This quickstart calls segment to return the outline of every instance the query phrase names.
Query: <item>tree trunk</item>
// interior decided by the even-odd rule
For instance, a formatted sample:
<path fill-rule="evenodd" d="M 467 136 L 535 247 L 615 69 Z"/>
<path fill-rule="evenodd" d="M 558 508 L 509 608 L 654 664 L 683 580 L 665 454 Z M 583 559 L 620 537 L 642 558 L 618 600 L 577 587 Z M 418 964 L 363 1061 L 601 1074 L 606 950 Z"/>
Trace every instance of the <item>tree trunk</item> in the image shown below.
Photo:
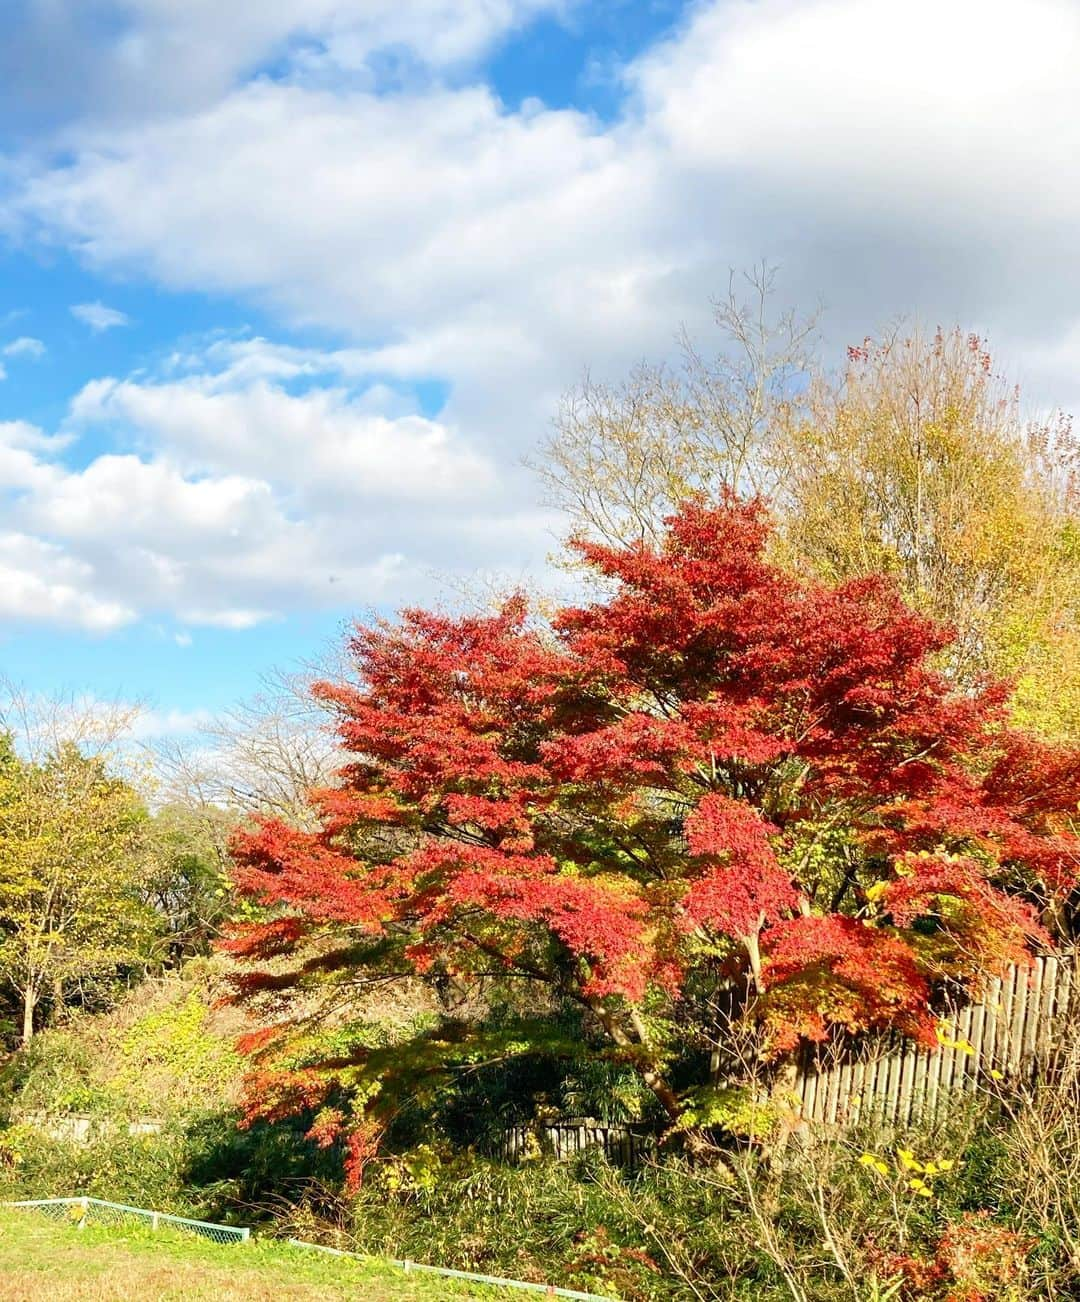
<path fill-rule="evenodd" d="M 34 1034 L 34 1026 L 33 1021 L 36 1004 L 36 992 L 28 988 L 24 993 L 23 1000 L 22 1042 L 24 1046 L 28 1045 Z"/>
<path fill-rule="evenodd" d="M 676 1094 L 670 1086 L 648 1062 L 637 1061 L 632 1064 L 645 1084 L 658 1100 L 672 1122 L 678 1121 L 682 1108 Z M 639 1048 L 646 1052 L 648 1048 L 640 1018 L 634 1015 L 635 1029 L 638 1038 L 636 1043 L 619 1024 L 615 1016 L 597 1001 L 590 1001 L 590 1006 L 599 1018 L 610 1038 L 621 1048 Z"/>

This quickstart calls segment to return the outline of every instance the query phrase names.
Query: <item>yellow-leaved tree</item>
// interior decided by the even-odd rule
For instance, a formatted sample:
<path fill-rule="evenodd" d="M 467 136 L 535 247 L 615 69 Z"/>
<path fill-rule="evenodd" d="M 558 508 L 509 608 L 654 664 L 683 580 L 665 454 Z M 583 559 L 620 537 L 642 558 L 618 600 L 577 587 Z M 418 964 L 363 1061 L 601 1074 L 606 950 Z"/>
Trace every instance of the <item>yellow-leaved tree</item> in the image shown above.
<path fill-rule="evenodd" d="M 834 580 L 881 572 L 893 575 L 910 604 L 955 628 L 957 636 L 946 665 L 962 684 L 986 673 L 1012 676 L 1017 682 L 1015 709 L 1025 722 L 1053 735 L 1080 736 L 1080 540 L 1077 535 L 1075 467 L 1077 451 L 1068 421 L 1059 416 L 1037 422 L 1023 418 L 1018 390 L 998 375 L 980 337 L 954 332 L 894 331 L 849 349 L 848 365 L 839 382 L 814 377 L 799 417 L 771 445 L 776 464 L 776 502 L 790 563 Z"/>
<path fill-rule="evenodd" d="M 62 743 L 33 759 L 19 754 L 9 734 L 0 736 L 0 980 L 20 1002 L 22 1042 L 29 1042 L 35 1031 L 35 1014 L 45 997 L 61 1008 L 70 986 L 109 977 L 136 965 L 149 953 L 161 922 L 147 902 L 143 884 L 148 865 L 142 837 L 147 814 L 131 785 L 108 772 L 102 756 L 87 754 L 72 742 Z"/>

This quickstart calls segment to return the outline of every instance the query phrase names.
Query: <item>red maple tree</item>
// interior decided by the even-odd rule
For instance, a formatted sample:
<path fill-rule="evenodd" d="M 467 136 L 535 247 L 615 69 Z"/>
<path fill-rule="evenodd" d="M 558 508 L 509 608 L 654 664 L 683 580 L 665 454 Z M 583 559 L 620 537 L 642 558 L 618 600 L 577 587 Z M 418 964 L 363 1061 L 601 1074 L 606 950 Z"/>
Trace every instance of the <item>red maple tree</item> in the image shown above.
<path fill-rule="evenodd" d="M 686 990 L 703 980 L 731 993 L 729 1005 L 768 1057 L 841 1031 L 891 1029 L 932 1041 L 934 997 L 948 984 L 966 984 L 1050 941 L 1042 922 L 1074 885 L 1080 847 L 1071 820 L 1080 798 L 1080 753 L 1051 748 L 1009 728 L 1003 683 L 961 696 L 933 665 L 950 634 L 907 608 L 884 578 L 827 586 L 790 575 L 767 559 L 768 519 L 762 504 L 729 500 L 717 510 L 689 504 L 673 519 L 659 548 L 575 545 L 610 595 L 535 626 L 521 598 L 492 615 L 461 618 L 410 610 L 398 622 L 358 628 L 351 644 L 356 680 L 319 685 L 350 759 L 334 788 L 317 793 L 322 829 L 309 834 L 268 819 L 243 832 L 234 848 L 237 886 L 260 912 L 237 929 L 226 946 L 255 965 L 241 983 L 244 994 L 418 974 L 464 981 L 493 974 L 537 986 L 578 1006 L 676 1119 L 683 1104 L 667 1073 L 671 1034 L 689 1037 Z M 281 1023 L 251 1040 L 261 1065 L 250 1081 L 250 1116 L 276 1117 L 350 1094 L 370 1104 L 391 1058 L 350 1037 L 340 1018 L 328 1039 Z M 441 1060 L 433 1037 L 419 1059 L 432 1068 Z M 364 1149 L 370 1133 L 359 1126 L 352 1145 Z M 468 1027 L 443 1040 L 468 1043 Z"/>

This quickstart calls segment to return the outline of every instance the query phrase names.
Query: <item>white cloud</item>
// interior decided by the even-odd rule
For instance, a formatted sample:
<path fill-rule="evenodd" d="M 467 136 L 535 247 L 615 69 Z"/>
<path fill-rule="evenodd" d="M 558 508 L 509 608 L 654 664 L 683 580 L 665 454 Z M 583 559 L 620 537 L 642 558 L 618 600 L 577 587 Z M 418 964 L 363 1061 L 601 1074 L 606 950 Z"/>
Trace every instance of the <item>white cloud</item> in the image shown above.
<path fill-rule="evenodd" d="M 1072 161 L 1080 148 L 1080 128 L 1073 74 L 1080 43 L 1080 8 L 1066 0 L 912 0 L 901 8 L 884 0 L 766 0 L 761 4 L 725 3 L 703 7 L 684 36 L 651 52 L 630 73 L 640 112 L 674 168 L 712 179 L 739 180 L 739 208 L 750 199 L 776 229 L 786 217 L 810 240 L 859 226 L 893 242 L 961 239 L 984 256 L 992 255 L 986 238 L 1002 235 L 1012 247 L 1043 232 L 1057 239 L 1080 218 L 1080 183 Z"/>
<path fill-rule="evenodd" d="M 471 65 L 500 40 L 544 12 L 559 14 L 572 8 L 576 0 L 266 0 L 220 4 L 215 0 L 78 0 L 76 5 L 35 0 L 8 0 L 16 11 L 7 17 L 6 40 L 0 47 L 0 107 L 6 99 L 21 115 L 49 126 L 71 120 L 134 121 L 206 107 L 264 66 L 273 66 L 276 76 L 335 84 L 344 79 L 369 82 L 398 63 L 423 71 L 445 72 Z"/>
<path fill-rule="evenodd" d="M 434 502 L 453 500 L 461 505 L 484 499 L 497 483 L 493 466 L 440 424 L 416 415 L 389 417 L 367 410 L 342 388 L 315 388 L 296 396 L 262 378 L 241 387 L 212 374 L 163 383 L 105 380 L 88 384 L 72 403 L 73 423 L 133 432 L 152 446 L 170 453 L 190 474 L 219 473 L 226 468 L 253 476 L 264 476 L 288 489 L 290 497 L 310 508 L 328 508 L 345 493 L 354 501 Z"/>
<path fill-rule="evenodd" d="M 1080 34 L 1080 12 L 1061 0 L 955 0 L 947 5 L 915 0 L 902 8 L 882 2 L 768 0 L 761 5 L 723 4 L 702 9 L 687 35 L 646 57 L 633 74 L 649 115 L 682 154 L 708 165 L 734 166 L 830 195 L 839 184 L 845 201 L 868 185 L 868 198 L 891 192 L 908 210 L 925 208 L 925 183 L 934 179 L 936 192 L 973 198 L 988 185 L 996 198 L 1037 217 L 1049 204 L 1031 205 L 1026 185 L 1036 180 L 1051 187 L 1050 198 L 1076 206 L 1077 188 L 1067 168 L 1080 128 L 1074 117 L 1075 97 L 1069 82 Z M 1002 163 L 1018 168 L 1003 186 Z"/>
<path fill-rule="evenodd" d="M 70 312 L 74 317 L 85 324 L 96 334 L 116 327 L 130 325 L 130 319 L 125 313 L 98 302 L 71 305 Z"/>
<path fill-rule="evenodd" d="M 314 387 L 295 394 L 246 369 L 255 349 L 273 358 L 279 350 L 262 340 L 230 350 L 220 341 L 211 349 L 221 365 L 194 371 L 195 353 L 185 356 L 183 377 L 92 381 L 73 399 L 65 432 L 51 436 L 25 423 L 0 424 L 0 500 L 21 538 L 42 541 L 31 570 L 65 565 L 87 600 L 83 606 L 31 585 L 7 613 L 10 618 L 56 620 L 93 628 L 142 616 L 170 616 L 185 625 L 243 629 L 294 610 L 400 602 L 432 587 L 431 571 L 478 563 L 493 542 L 521 567 L 540 560 L 544 550 L 543 517 L 522 508 L 512 483 L 452 428 L 411 413 L 387 415 L 374 408 L 370 392 Z M 74 438 L 91 435 L 117 447 L 73 466 L 63 460 Z M 303 353 L 307 374 L 339 373 L 340 358 Z"/>
<path fill-rule="evenodd" d="M 475 387 L 526 384 L 541 398 L 587 360 L 614 363 L 668 338 L 678 316 L 700 316 L 702 296 L 725 281 L 727 267 L 767 255 L 783 259 L 796 290 L 825 294 L 843 316 L 882 317 L 909 306 L 948 313 L 1010 310 L 1035 319 L 1046 302 L 1061 313 L 1073 290 L 1049 285 L 1050 268 L 1068 263 L 1080 198 L 1073 160 L 1080 146 L 1072 68 L 1080 42 L 1080 11 L 1068 0 L 915 1 L 900 11 L 891 0 L 726 0 L 698 6 L 686 30 L 627 70 L 631 104 L 623 121 L 603 130 L 578 114 L 537 110 L 510 115 L 483 89 L 426 85 L 391 95 L 266 81 L 222 91 L 197 112 L 81 138 L 72 164 L 35 178 L 22 206 L 99 266 L 142 269 L 168 285 L 252 293 L 301 320 L 390 340 L 386 362 L 445 374 L 456 382 L 463 414 L 481 410 Z M 396 40 L 402 25 L 441 31 L 439 4 L 371 8 L 361 48 Z M 528 7 L 473 4 L 467 13 L 489 33 L 521 19 Z M 308 11 L 313 27 L 336 31 L 335 6 Z M 170 25 L 176 6 L 145 5 L 144 21 Z M 301 23 L 294 8 L 270 5 L 267 23 Z M 246 49 L 247 36 L 233 31 L 218 43 L 226 50 Z"/>
<path fill-rule="evenodd" d="M 133 741 L 147 741 L 173 737 L 193 736 L 213 721 L 212 713 L 206 710 L 160 709 L 152 708 L 139 710 L 135 715 L 128 736 Z"/>
<path fill-rule="evenodd" d="M 666 343 L 685 303 L 688 276 L 699 296 L 703 285 L 683 230 L 674 228 L 663 171 L 632 131 L 605 132 L 575 111 L 508 115 L 488 91 L 475 88 L 386 97 L 260 83 L 240 90 L 199 116 L 113 133 L 69 168 L 39 175 L 24 193 L 23 210 L 75 245 L 90 265 L 151 276 L 172 287 L 248 292 L 298 323 L 328 325 L 378 345 L 365 350 L 364 365 L 393 376 L 442 376 L 453 382 L 453 414 L 497 442 L 531 443 L 539 415 L 538 401 L 552 398 L 587 362 L 626 361 L 655 339 Z"/>
<path fill-rule="evenodd" d="M 905 310 L 998 328 L 1017 349 L 1069 326 L 1080 284 L 1072 249 L 1080 208 L 1080 115 L 1074 112 L 1073 54 L 1080 50 L 1080 8 L 1058 0 L 1012 0 L 914 0 L 902 13 L 885 0 L 727 0 L 697 6 L 682 32 L 625 70 L 628 105 L 622 120 L 606 126 L 573 111 L 507 111 L 485 88 L 428 82 L 396 91 L 261 80 L 226 91 L 197 112 L 82 135 L 68 164 L 35 173 L 21 192 L 19 211 L 97 268 L 150 277 L 168 287 L 249 295 L 295 324 L 329 327 L 362 344 L 335 354 L 345 375 L 365 368 L 400 377 L 440 376 L 452 386 L 448 418 L 484 437 L 486 448 L 509 460 L 541 434 L 554 398 L 587 365 L 615 373 L 645 353 L 665 352 L 678 322 L 702 323 L 730 268 L 768 257 L 782 262 L 784 291 L 811 305 L 824 295 L 839 343 Z M 307 373 L 303 350 L 252 348 L 233 363 L 272 380 Z M 379 11 L 378 32 L 389 33 L 396 20 Z"/>
<path fill-rule="evenodd" d="M 628 103 L 613 124 L 533 104 L 515 114 L 459 69 L 542 3 L 472 0 L 443 31 L 450 0 L 365 5 L 274 0 L 261 7 L 131 1 L 138 41 L 115 45 L 144 79 L 173 50 L 178 77 L 153 114 L 121 113 L 67 132 L 60 162 L 24 158 L 8 212 L 101 271 L 146 277 L 169 288 L 245 295 L 292 324 L 338 331 L 344 346 L 327 351 L 231 337 L 171 357 L 158 374 L 96 380 L 76 398 L 66 430 L 111 437 L 119 450 L 72 471 L 57 466 L 58 447 L 0 440 L 0 475 L 10 486 L 17 527 L 56 542 L 94 570 L 93 592 L 138 610 L 168 610 L 192 621 L 240 624 L 308 603 L 412 598 L 428 569 L 523 563 L 544 527 L 512 465 L 543 431 L 556 395 L 590 363 L 601 375 L 667 349 L 678 322 L 701 323 L 730 266 L 779 259 L 782 292 L 809 306 L 825 295 L 831 337 L 841 344 L 905 310 L 986 328 L 1042 382 L 1077 384 L 1080 269 L 1072 253 L 1080 214 L 1080 115 L 1075 112 L 1080 9 L 1069 0 L 910 0 L 718 0 L 693 6 L 681 31 L 623 71 Z M 446 381 L 451 399 L 436 421 L 411 412 L 391 384 L 430 376 Z M 399 44 L 427 62 L 428 76 L 380 84 L 371 56 Z M 278 40 L 288 40 L 279 79 L 244 77 Z M 211 20 L 223 24 L 211 49 L 198 45 Z M 94 540 L 103 519 L 115 547 Z"/>
<path fill-rule="evenodd" d="M 0 353 L 8 357 L 28 357 L 36 360 L 45 355 L 46 348 L 43 342 L 36 338 L 28 336 L 21 336 L 0 348 Z"/>
<path fill-rule="evenodd" d="M 89 589 L 93 574 L 89 565 L 64 551 L 60 546 L 20 533 L 0 533 L 0 620 L 43 623 L 79 627 L 93 633 L 108 633 L 136 619 L 136 611 L 122 601 L 98 595 Z"/>

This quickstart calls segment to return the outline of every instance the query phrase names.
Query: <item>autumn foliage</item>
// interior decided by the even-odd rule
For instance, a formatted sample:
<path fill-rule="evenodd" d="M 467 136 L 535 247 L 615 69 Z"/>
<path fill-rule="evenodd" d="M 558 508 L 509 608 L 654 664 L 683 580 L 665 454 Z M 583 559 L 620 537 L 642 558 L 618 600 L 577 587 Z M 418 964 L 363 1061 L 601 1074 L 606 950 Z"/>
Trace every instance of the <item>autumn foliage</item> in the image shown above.
<path fill-rule="evenodd" d="M 694 1045 L 720 1033 L 695 1023 L 686 991 L 713 988 L 768 1058 L 843 1031 L 891 1029 L 931 1042 L 936 998 L 1044 945 L 1076 878 L 1078 844 L 1071 819 L 1080 797 L 1080 754 L 1049 748 L 1010 728 L 1000 683 L 960 695 L 931 664 L 950 633 L 907 608 L 887 580 L 869 577 L 832 587 L 794 577 L 765 559 L 769 525 L 763 506 L 730 499 L 717 509 L 686 505 L 656 547 L 577 544 L 607 595 L 539 627 L 519 598 L 492 615 L 457 618 L 420 611 L 354 633 L 355 680 L 320 685 L 351 761 L 317 798 L 323 826 L 312 834 L 269 820 L 247 829 L 235 846 L 237 885 L 251 906 L 227 947 L 252 963 L 241 993 L 277 992 L 294 986 L 332 990 L 396 974 L 468 982 L 506 978 L 577 1006 L 676 1118 L 682 1105 L 667 1071 L 673 1039 Z M 338 1017 L 333 1031 L 273 1026 L 256 1046 L 250 1115 L 277 1116 L 355 1098 L 358 1111 L 377 1109 L 381 1057 Z M 446 1059 L 450 1037 L 429 1036 L 418 1060 L 431 1071 Z"/>

